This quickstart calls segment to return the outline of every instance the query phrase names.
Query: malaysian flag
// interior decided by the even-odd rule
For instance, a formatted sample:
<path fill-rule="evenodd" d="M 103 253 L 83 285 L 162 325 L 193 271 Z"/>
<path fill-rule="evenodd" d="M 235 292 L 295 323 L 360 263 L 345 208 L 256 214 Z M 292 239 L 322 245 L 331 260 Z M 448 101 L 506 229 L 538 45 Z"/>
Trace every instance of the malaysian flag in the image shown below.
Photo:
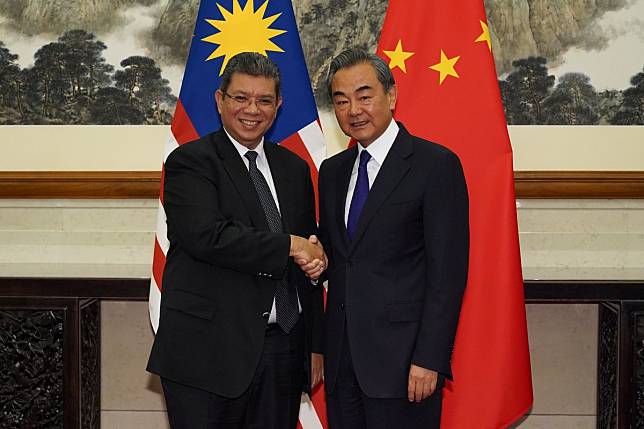
<path fill-rule="evenodd" d="M 267 0 L 256 7 L 253 0 L 247 0 L 244 5 L 241 0 L 203 0 L 200 5 L 181 89 L 172 124 L 170 137 L 165 147 L 164 160 L 176 147 L 217 130 L 222 126 L 216 108 L 214 93 L 220 85 L 220 77 L 228 62 L 235 55 L 242 52 L 258 52 L 271 58 L 279 67 L 282 80 L 281 94 L 284 100 L 273 126 L 266 136 L 268 141 L 277 142 L 299 155 L 309 164 L 313 182 L 317 186 L 317 170 L 327 153 L 296 24 L 291 1 Z M 169 244 L 167 237 L 166 217 L 163 205 L 163 188 L 160 195 L 149 302 L 150 319 L 155 333 L 158 326 L 162 284 L 162 276 Z M 307 397 L 302 404 L 300 415 L 300 424 L 303 429 L 326 428 L 326 417 L 323 390 L 318 387 L 311 403 Z"/>

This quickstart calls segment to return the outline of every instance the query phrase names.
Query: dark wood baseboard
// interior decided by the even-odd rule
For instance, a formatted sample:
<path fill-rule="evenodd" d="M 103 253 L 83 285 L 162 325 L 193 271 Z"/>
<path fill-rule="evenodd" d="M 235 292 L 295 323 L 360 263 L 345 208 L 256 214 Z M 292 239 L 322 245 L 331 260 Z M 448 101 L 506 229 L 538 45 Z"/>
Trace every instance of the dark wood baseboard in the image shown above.
<path fill-rule="evenodd" d="M 86 299 L 90 298 L 120 300 L 147 300 L 149 296 L 150 278 L 78 278 L 14 277 L 0 277 L 0 297 L 12 297 L 35 298 L 48 297 Z"/>
<path fill-rule="evenodd" d="M 66 172 L 43 171 L 39 172 L 28 172 L 0 172 L 0 198 L 54 199 L 59 198 L 82 199 L 120 199 L 157 198 L 159 194 L 161 173 L 150 171 Z M 521 171 L 515 173 L 515 186 L 517 198 L 540 198 L 579 199 L 584 198 L 607 199 L 639 199 L 644 198 L 644 171 Z"/>
<path fill-rule="evenodd" d="M 587 280 L 583 281 L 577 280 L 525 280 L 524 285 L 525 299 L 527 303 L 589 303 L 623 301 L 644 301 L 644 280 L 633 281 L 629 280 L 614 281 L 600 280 Z"/>
<path fill-rule="evenodd" d="M 0 277 L 0 297 L 43 298 L 41 297 L 58 298 L 128 300 L 147 300 L 149 295 L 150 279 L 146 278 L 86 278 Z M 644 301 L 644 279 L 635 281 L 625 280 L 524 280 L 525 299 L 527 303 L 546 303 L 584 302 L 589 303 L 620 301 Z"/>

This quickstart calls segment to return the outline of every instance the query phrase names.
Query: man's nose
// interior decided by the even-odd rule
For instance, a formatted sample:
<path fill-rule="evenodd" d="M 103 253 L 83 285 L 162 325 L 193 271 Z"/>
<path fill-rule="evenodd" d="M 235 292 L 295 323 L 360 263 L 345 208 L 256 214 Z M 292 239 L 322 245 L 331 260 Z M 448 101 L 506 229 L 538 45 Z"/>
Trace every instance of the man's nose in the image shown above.
<path fill-rule="evenodd" d="M 349 114 L 353 116 L 355 116 L 359 115 L 362 111 L 362 109 L 359 103 L 354 101 L 351 101 L 349 107 Z"/>
<path fill-rule="evenodd" d="M 250 98 L 244 110 L 249 113 L 255 113 L 259 112 L 259 109 L 256 98 Z"/>

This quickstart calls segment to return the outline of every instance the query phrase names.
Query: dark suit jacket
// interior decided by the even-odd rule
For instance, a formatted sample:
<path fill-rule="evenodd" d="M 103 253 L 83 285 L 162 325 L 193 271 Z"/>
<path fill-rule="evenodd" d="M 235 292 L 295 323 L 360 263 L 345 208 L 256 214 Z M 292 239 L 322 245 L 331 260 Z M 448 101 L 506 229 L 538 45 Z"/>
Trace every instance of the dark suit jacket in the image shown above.
<path fill-rule="evenodd" d="M 406 397 L 410 363 L 437 371 L 444 376 L 451 377 L 450 361 L 461 302 L 467 276 L 469 244 L 468 200 L 465 180 L 459 158 L 446 148 L 410 135 L 400 123 L 400 130 L 373 184 L 362 212 L 353 243 L 348 240 L 344 219 L 345 203 L 351 171 L 358 152 L 355 146 L 327 160 L 321 166 L 319 178 L 320 204 L 320 237 L 329 257 L 325 353 L 325 387 L 330 394 L 334 391 L 345 325 L 357 378 L 362 389 L 368 396 L 378 398 Z"/>
<path fill-rule="evenodd" d="M 227 397 L 238 397 L 249 386 L 261 355 L 268 316 L 272 306 L 277 280 L 287 276 L 290 283 L 297 285 L 306 331 L 306 361 L 301 365 L 310 372 L 310 351 L 320 351 L 320 338 L 313 339 L 312 325 L 322 317 L 322 289 L 313 286 L 289 257 L 290 241 L 289 233 L 307 237 L 316 230 L 314 193 L 307 164 L 287 149 L 267 143 L 264 147 L 276 188 L 285 233 L 271 233 L 247 168 L 225 133 L 221 130 L 175 149 L 167 159 L 165 166 L 164 199 L 170 245 L 164 272 L 159 325 L 147 369 L 168 379 Z"/>

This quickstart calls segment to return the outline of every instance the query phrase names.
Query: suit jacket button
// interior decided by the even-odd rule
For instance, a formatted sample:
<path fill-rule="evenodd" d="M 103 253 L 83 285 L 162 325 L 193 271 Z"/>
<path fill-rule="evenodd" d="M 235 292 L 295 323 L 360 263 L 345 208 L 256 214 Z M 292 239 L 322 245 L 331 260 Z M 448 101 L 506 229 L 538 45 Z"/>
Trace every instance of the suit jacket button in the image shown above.
<path fill-rule="evenodd" d="M 270 314 L 268 313 L 270 312 L 265 312 L 262 314 L 262 318 L 267 319 L 268 319 Z"/>

